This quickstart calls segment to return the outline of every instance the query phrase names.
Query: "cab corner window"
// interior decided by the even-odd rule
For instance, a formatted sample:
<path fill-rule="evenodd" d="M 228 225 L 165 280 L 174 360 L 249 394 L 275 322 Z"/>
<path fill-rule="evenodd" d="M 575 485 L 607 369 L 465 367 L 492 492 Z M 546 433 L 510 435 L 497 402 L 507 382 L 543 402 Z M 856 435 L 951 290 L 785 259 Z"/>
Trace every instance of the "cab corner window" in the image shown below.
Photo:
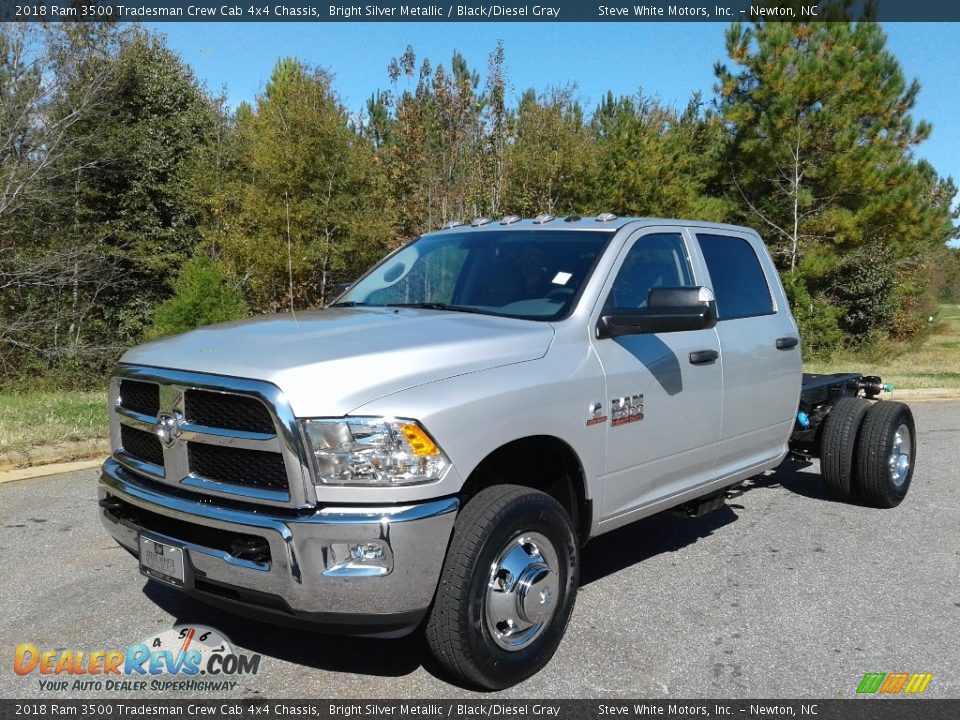
<path fill-rule="evenodd" d="M 755 252 L 749 242 L 741 238 L 723 235 L 698 233 L 697 237 L 710 275 L 716 300 L 718 321 L 773 314 L 774 310 L 771 294 L 762 268 Z"/>
<path fill-rule="evenodd" d="M 634 242 L 618 272 L 603 309 L 638 309 L 646 307 L 649 291 L 657 287 L 683 287 L 692 286 L 692 277 L 684 245 L 680 233 L 659 233 L 642 236 Z"/>

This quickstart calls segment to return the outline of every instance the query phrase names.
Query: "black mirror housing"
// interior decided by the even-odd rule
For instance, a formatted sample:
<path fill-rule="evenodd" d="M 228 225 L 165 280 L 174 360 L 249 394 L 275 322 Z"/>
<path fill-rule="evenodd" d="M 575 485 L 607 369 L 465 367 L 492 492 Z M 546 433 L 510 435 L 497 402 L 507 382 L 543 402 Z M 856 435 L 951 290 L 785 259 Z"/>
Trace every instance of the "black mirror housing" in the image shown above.
<path fill-rule="evenodd" d="M 637 309 L 611 309 L 601 316 L 597 329 L 597 336 L 601 339 L 634 334 L 663 333 L 709 329 L 715 326 L 717 321 L 716 307 L 712 292 L 708 288 L 694 287 L 663 287 L 651 289 L 646 307 Z"/>

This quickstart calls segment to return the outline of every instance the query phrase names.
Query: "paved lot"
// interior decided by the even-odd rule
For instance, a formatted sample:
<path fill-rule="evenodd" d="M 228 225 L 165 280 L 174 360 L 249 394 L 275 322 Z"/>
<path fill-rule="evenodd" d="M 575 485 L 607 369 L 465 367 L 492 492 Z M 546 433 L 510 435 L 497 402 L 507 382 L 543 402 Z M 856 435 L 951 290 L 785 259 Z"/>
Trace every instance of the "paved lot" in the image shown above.
<path fill-rule="evenodd" d="M 571 626 L 558 654 L 544 672 L 505 693 L 509 697 L 849 697 L 864 672 L 933 672 L 927 696 L 960 698 L 960 403 L 916 403 L 920 460 L 910 495 L 899 509 L 883 511 L 834 503 L 824 496 L 816 468 L 786 467 L 757 480 L 726 508 L 696 521 L 661 515 L 596 540 L 585 552 L 583 582 Z M 220 628 L 240 646 L 263 655 L 260 674 L 243 681 L 237 695 L 275 697 L 462 697 L 471 693 L 446 682 L 418 637 L 392 641 L 339 638 L 287 630 L 224 615 L 143 580 L 133 559 L 109 540 L 96 517 L 94 470 L 0 485 L 0 697 L 39 696 L 37 676 L 18 677 L 11 671 L 14 644 L 31 641 L 44 648 L 107 649 L 124 647 L 176 622 L 201 622 Z"/>

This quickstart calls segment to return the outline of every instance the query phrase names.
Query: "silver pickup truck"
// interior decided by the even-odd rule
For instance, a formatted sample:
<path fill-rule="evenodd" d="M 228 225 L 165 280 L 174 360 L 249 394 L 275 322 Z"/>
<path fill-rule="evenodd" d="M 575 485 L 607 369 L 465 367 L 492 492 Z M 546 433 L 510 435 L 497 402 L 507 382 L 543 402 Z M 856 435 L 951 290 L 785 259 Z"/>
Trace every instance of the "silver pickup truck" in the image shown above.
<path fill-rule="evenodd" d="M 534 674 L 550 660 L 565 632 L 578 588 L 580 548 L 591 538 L 668 508 L 698 515 L 720 506 L 728 489 L 778 465 L 790 453 L 819 458 L 824 481 L 836 496 L 881 507 L 897 506 L 910 486 L 916 450 L 914 422 L 909 407 L 894 401 L 873 402 L 885 389 L 879 378 L 859 375 L 803 376 L 797 329 L 774 265 L 759 235 L 748 228 L 680 220 L 619 218 L 607 213 L 595 217 L 479 219 L 424 235 L 385 258 L 325 309 L 217 325 L 134 348 L 124 355 L 109 386 L 113 455 L 103 464 L 99 503 L 104 524 L 148 577 L 238 613 L 343 633 L 399 637 L 422 626 L 434 655 L 454 677 L 484 688 L 503 688 Z"/>

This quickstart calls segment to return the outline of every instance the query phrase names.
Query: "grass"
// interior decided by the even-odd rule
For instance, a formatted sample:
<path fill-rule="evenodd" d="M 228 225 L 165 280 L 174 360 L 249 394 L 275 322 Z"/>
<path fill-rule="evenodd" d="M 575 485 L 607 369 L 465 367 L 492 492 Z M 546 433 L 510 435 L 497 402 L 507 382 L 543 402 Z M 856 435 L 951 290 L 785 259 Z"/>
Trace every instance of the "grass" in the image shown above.
<path fill-rule="evenodd" d="M 960 388 L 960 305 L 941 305 L 937 314 L 933 332 L 921 342 L 911 343 L 897 343 L 889 342 L 858 349 L 844 349 L 836 351 L 828 358 L 805 363 L 805 371 L 819 373 L 854 372 L 881 376 L 885 382 L 893 383 L 896 388 L 904 389 L 925 388 Z"/>
<path fill-rule="evenodd" d="M 54 444 L 60 442 L 104 438 L 108 436 L 107 413 L 107 403 L 104 391 L 44 391 L 8 392 L 0 392 L 0 453 L 27 449 L 34 446 Z"/>

